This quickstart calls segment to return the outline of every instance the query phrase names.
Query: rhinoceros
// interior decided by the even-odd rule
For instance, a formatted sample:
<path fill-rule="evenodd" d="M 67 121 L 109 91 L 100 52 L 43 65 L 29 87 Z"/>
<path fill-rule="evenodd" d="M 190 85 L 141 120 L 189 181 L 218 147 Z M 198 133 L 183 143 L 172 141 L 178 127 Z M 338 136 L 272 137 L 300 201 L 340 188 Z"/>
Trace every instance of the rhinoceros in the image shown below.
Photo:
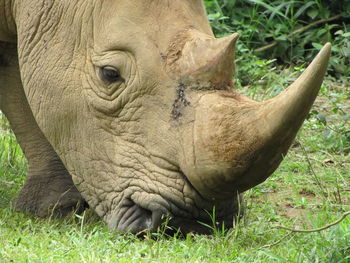
<path fill-rule="evenodd" d="M 211 211 L 215 210 L 215 221 L 229 229 L 242 209 L 242 193 L 266 180 L 276 169 L 287 152 L 315 100 L 326 70 L 330 53 L 330 44 L 326 44 L 311 64 L 293 84 L 275 98 L 260 103 L 240 94 L 235 90 L 232 78 L 234 67 L 234 51 L 238 34 L 216 39 L 209 24 L 203 0 L 144 0 L 140 1 L 120 0 L 0 0 L 0 109 L 7 117 L 29 164 L 27 178 L 15 204 L 16 209 L 43 217 L 51 215 L 64 216 L 74 209 L 81 211 L 88 206 L 94 210 L 112 230 L 135 233 L 156 230 L 166 218 L 170 227 L 186 232 L 208 233 L 206 225 L 212 221 Z"/>

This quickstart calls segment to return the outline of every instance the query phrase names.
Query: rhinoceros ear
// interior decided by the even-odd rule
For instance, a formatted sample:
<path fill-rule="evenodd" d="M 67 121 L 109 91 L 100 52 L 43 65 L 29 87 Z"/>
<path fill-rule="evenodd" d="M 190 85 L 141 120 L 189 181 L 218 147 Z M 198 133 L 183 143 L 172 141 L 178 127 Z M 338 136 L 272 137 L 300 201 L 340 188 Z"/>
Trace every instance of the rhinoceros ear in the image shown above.
<path fill-rule="evenodd" d="M 188 40 L 185 44 L 182 50 L 182 54 L 181 58 L 178 62 L 178 66 L 181 70 L 182 75 L 191 79 L 209 81 L 213 84 L 222 82 L 231 83 L 234 69 L 235 49 L 235 45 L 239 36 L 236 33 L 226 37 L 218 39 L 197 31 L 192 31 Z"/>

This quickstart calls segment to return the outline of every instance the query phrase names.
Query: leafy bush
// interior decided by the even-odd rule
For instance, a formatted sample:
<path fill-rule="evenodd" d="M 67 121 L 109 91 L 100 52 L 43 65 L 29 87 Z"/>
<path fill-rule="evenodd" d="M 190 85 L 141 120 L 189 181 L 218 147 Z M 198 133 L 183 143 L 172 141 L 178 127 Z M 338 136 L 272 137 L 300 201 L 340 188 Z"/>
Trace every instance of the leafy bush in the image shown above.
<path fill-rule="evenodd" d="M 263 59 L 269 60 L 274 59 L 277 64 L 286 63 L 301 63 L 311 60 L 324 43 L 329 42 L 333 44 L 330 70 L 335 77 L 349 78 L 350 74 L 350 0 L 340 1 L 310 0 L 305 1 L 261 0 L 206 0 L 205 2 L 208 12 L 208 16 L 216 35 L 221 36 L 237 31 L 241 36 L 240 41 L 237 47 L 239 57 L 243 57 L 240 69 L 240 77 L 243 84 L 248 84 L 257 65 L 251 62 Z"/>

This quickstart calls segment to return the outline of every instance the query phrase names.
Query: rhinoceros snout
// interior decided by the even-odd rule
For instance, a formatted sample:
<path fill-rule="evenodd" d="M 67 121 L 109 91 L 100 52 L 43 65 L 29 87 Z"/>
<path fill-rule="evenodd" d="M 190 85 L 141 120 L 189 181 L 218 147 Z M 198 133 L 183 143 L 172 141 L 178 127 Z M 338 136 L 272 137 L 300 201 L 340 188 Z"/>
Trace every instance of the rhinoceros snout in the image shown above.
<path fill-rule="evenodd" d="M 135 234 L 139 234 L 148 231 L 152 232 L 157 230 L 160 225 L 162 221 L 162 213 L 159 211 L 151 211 L 143 208 L 136 204 L 134 204 L 131 206 L 122 208 L 120 213 L 114 215 L 108 220 L 108 224 L 109 228 L 117 231 L 123 232 L 127 232 Z"/>

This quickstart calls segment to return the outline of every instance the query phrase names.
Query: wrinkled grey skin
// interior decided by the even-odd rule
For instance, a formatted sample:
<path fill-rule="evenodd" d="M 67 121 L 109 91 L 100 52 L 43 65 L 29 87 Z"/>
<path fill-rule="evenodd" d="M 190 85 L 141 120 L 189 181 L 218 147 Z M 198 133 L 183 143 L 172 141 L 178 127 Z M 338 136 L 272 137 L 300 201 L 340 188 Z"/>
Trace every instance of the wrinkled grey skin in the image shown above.
<path fill-rule="evenodd" d="M 205 198 L 194 189 L 179 168 L 179 153 L 183 151 L 181 141 L 184 125 L 191 122 L 191 118 L 182 117 L 180 121 L 173 116 L 173 105 L 178 96 L 180 83 L 179 76 L 172 76 L 167 71 L 164 60 L 169 44 L 179 32 L 193 27 L 212 36 L 202 1 L 131 1 L 127 0 L 107 1 L 0 0 L 0 107 L 9 120 L 29 163 L 28 177 L 16 203 L 17 208 L 43 217 L 49 215 L 52 208 L 60 215 L 64 215 L 72 209 L 83 209 L 87 202 L 108 225 L 112 229 L 136 233 L 145 229 L 156 229 L 162 220 L 162 215 L 170 215 L 173 219 L 169 224 L 181 227 L 183 231 L 208 232 L 198 221 L 209 223 L 210 219 L 207 212 L 216 207 L 217 221 L 230 227 L 238 210 L 237 199 L 234 193 L 230 199 L 217 201 Z M 101 80 L 99 70 L 107 64 L 118 68 L 125 82 L 109 84 Z M 198 97 L 198 90 L 185 93 L 188 99 L 193 104 Z"/>
<path fill-rule="evenodd" d="M 16 208 L 44 217 L 53 213 L 62 217 L 72 210 L 82 211 L 88 204 L 113 230 L 137 233 L 146 230 L 155 231 L 168 215 L 171 219 L 169 225 L 187 232 L 209 233 L 209 228 L 202 225 L 211 223 L 210 213 L 215 209 L 216 223 L 231 227 L 236 216 L 240 214 L 241 193 L 264 181 L 278 167 L 310 109 L 323 80 L 331 50 L 330 44 L 326 44 L 311 64 L 289 88 L 274 98 L 263 102 L 254 101 L 235 92 L 232 81 L 234 47 L 239 35 L 235 34 L 218 40 L 213 36 L 202 1 L 198 0 L 74 0 L 0 0 L 0 108 L 8 118 L 29 163 L 28 177 L 16 202 Z"/>

